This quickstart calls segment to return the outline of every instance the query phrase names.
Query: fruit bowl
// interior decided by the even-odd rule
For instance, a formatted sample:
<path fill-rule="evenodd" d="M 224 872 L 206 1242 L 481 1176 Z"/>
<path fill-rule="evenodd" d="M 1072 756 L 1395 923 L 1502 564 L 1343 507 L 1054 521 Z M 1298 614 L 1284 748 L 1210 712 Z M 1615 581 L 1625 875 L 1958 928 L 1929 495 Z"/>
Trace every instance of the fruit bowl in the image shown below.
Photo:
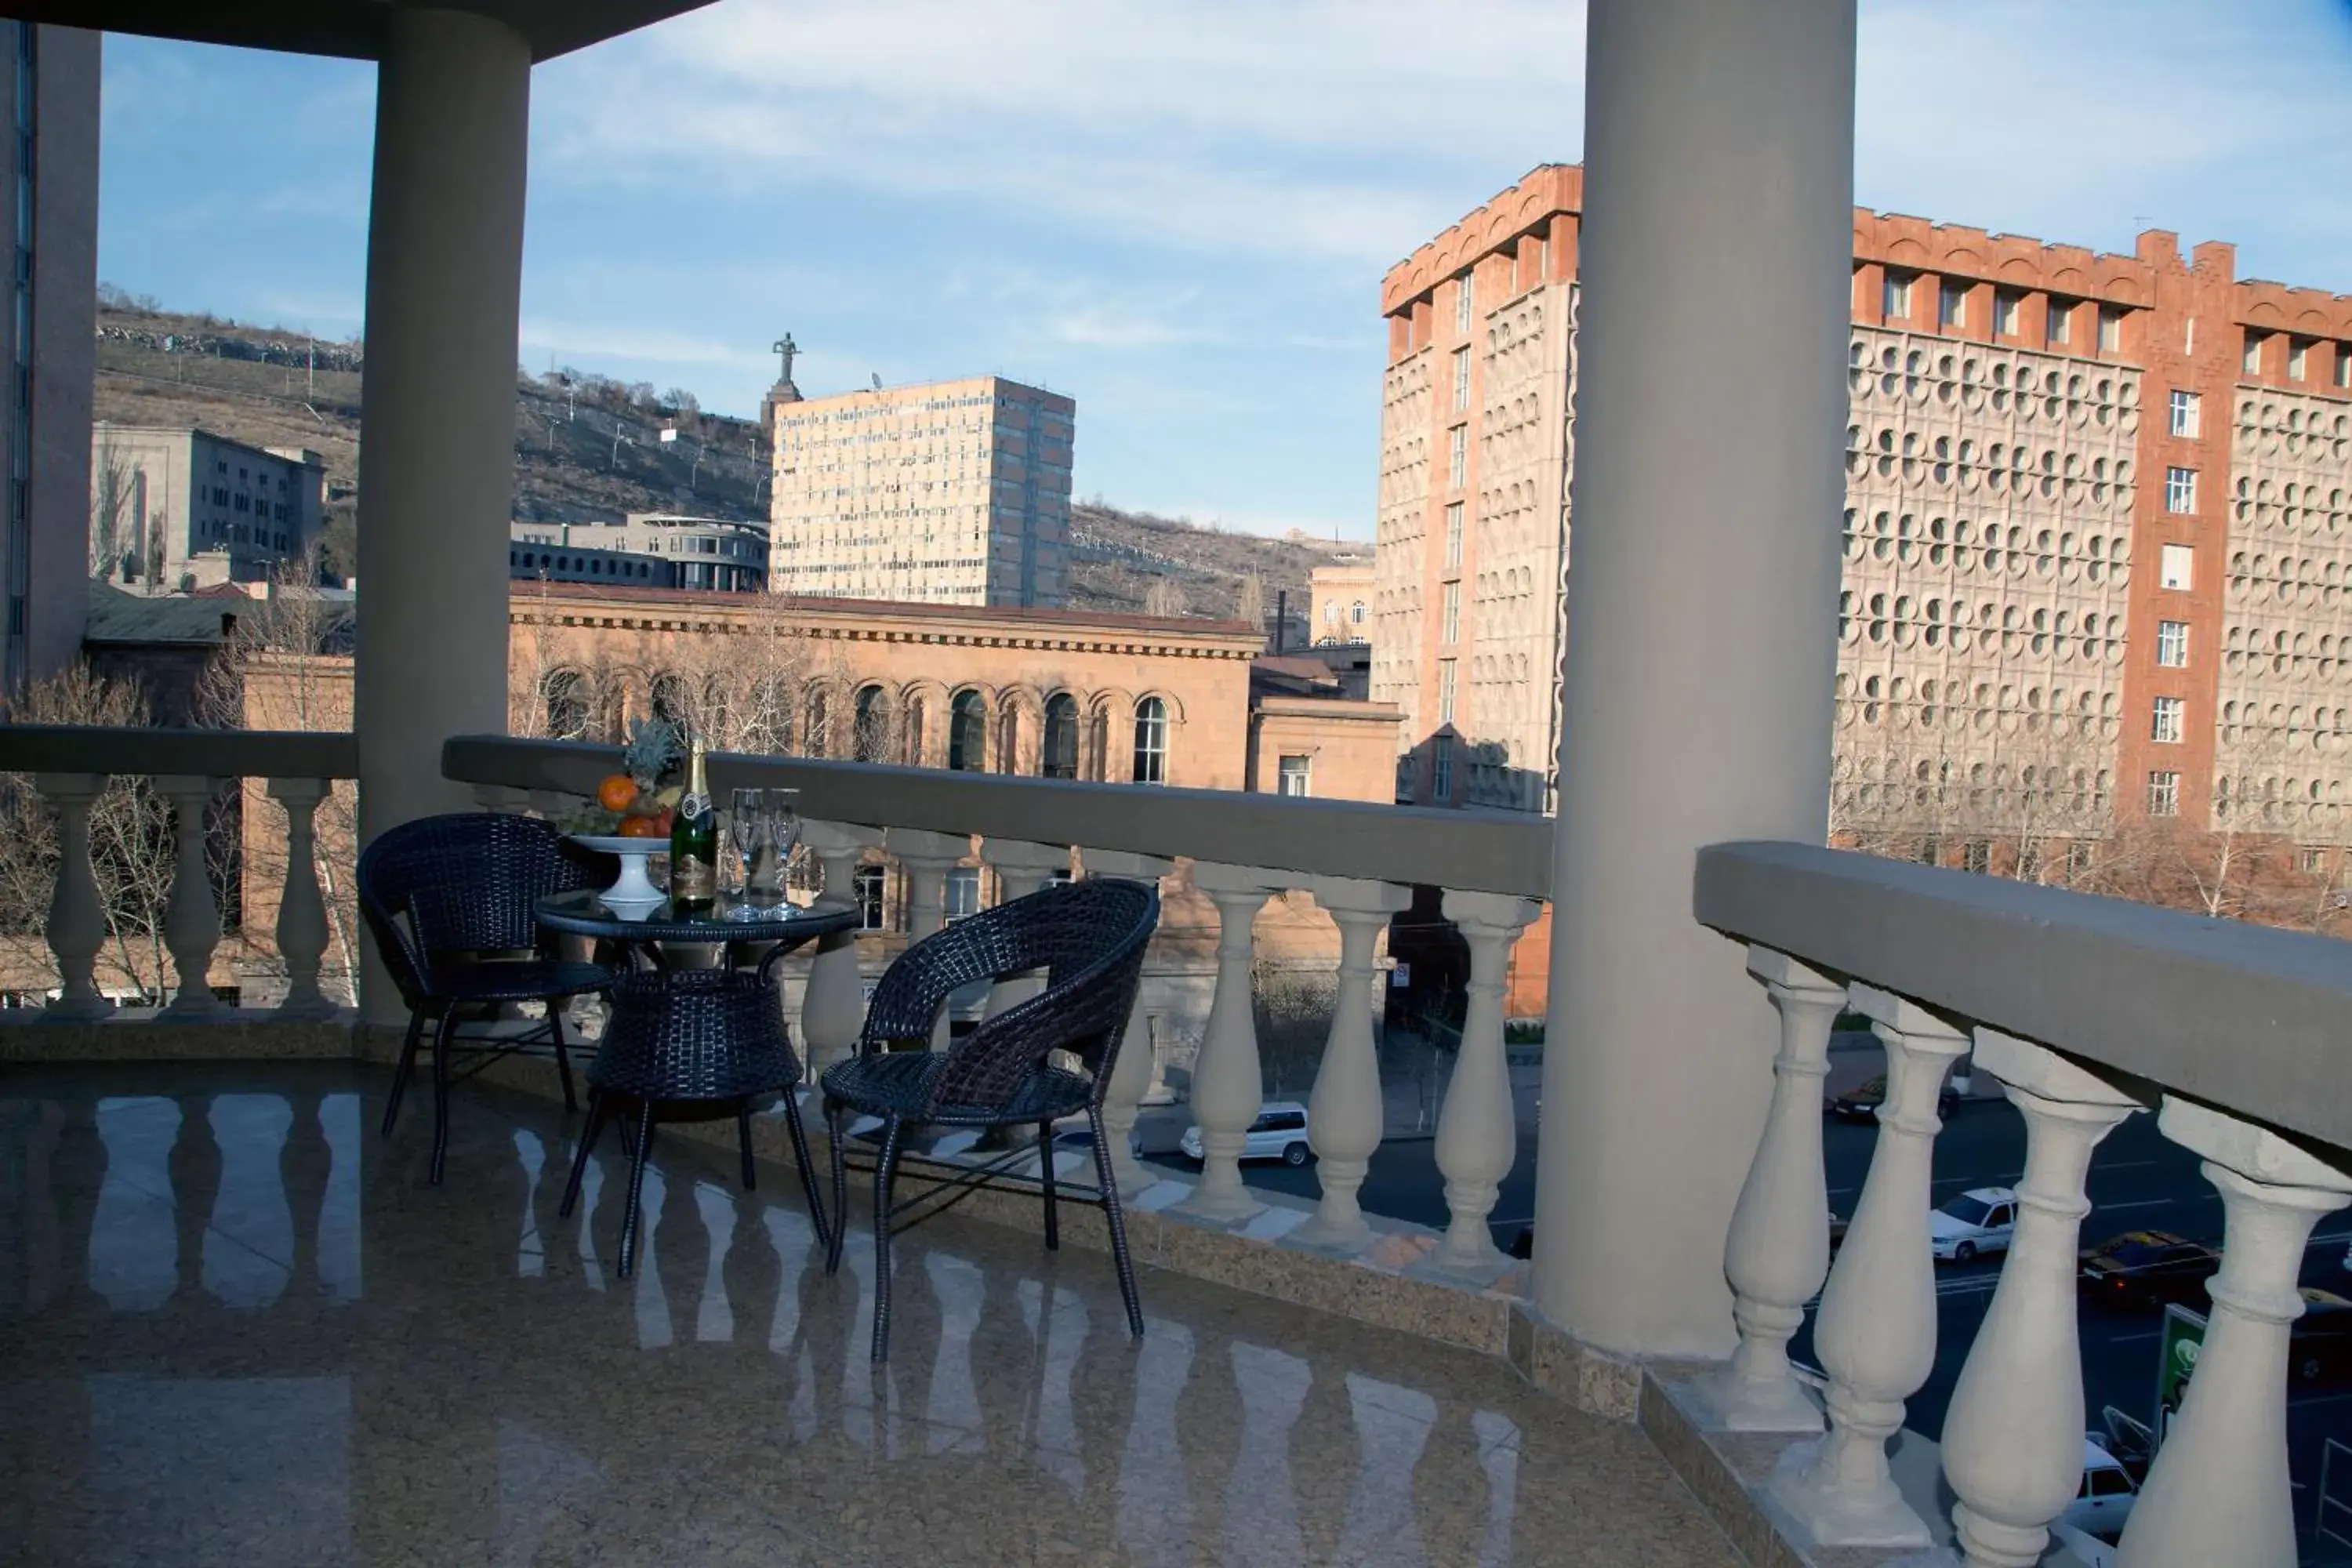
<path fill-rule="evenodd" d="M 650 837 L 572 834 L 566 837 L 592 851 L 615 856 L 621 863 L 621 872 L 615 882 L 598 895 L 607 910 L 625 920 L 640 920 L 650 914 L 666 900 L 666 895 L 650 881 L 646 868 L 650 855 L 668 852 L 667 840 Z"/>

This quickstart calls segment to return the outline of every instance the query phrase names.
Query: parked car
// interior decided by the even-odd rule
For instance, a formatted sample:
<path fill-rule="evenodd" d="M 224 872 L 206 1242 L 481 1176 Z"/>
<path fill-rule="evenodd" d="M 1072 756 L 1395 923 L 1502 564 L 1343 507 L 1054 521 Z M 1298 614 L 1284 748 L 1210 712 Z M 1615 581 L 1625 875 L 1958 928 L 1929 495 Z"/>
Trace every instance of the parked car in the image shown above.
<path fill-rule="evenodd" d="M 1305 1165 L 1310 1154 L 1307 1106 L 1295 1102 L 1266 1102 L 1246 1133 L 1241 1161 L 1279 1161 L 1293 1167 Z M 1203 1157 L 1200 1128 L 1196 1124 L 1186 1129 L 1180 1144 L 1184 1154 L 1197 1162 Z"/>
<path fill-rule="evenodd" d="M 1928 1219 L 1933 1257 L 1965 1264 L 1972 1261 L 1980 1254 L 2008 1250 L 2015 1227 L 2016 1200 L 2014 1191 L 2005 1188 L 1980 1188 L 1965 1193 L 1929 1213 Z"/>
<path fill-rule="evenodd" d="M 2307 1384 L 2352 1378 L 2352 1300 L 2326 1289 L 2306 1287 L 2300 1291 L 2305 1302 L 2305 1314 L 2292 1325 L 2289 1357 L 2290 1374 L 2296 1383 Z"/>
<path fill-rule="evenodd" d="M 2112 1538 L 2122 1531 L 2137 1499 L 2138 1488 L 2124 1463 L 2113 1455 L 2098 1436 L 2086 1435 L 2084 1442 L 2084 1466 L 2077 1494 L 2061 1516 L 2061 1522 L 2093 1536 Z"/>
<path fill-rule="evenodd" d="M 2123 1233 L 2081 1253 L 2081 1290 L 2089 1298 L 2157 1308 L 2168 1302 L 2199 1307 L 2206 1301 L 2205 1284 L 2221 1267 L 2221 1255 L 2214 1248 L 2165 1231 L 2138 1230 Z"/>
<path fill-rule="evenodd" d="M 1854 1121 L 1868 1120 L 1874 1117 L 1885 1099 L 1886 1079 L 1883 1075 L 1872 1079 L 1840 1095 L 1829 1099 L 1826 1103 L 1827 1112 L 1844 1120 Z M 1948 1120 L 1957 1110 L 1961 1097 L 1958 1089 L 1947 1079 L 1938 1099 L 1938 1117 Z"/>

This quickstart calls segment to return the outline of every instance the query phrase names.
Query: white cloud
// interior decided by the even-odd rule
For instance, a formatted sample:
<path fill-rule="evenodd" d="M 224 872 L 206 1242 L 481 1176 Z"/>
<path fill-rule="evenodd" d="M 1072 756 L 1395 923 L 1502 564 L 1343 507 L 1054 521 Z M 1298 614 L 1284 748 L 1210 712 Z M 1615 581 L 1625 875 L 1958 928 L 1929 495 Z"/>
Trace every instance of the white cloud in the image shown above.
<path fill-rule="evenodd" d="M 737 344 L 625 322 L 577 322 L 527 317 L 520 322 L 520 343 L 525 351 L 663 365 L 733 366 L 761 363 L 763 359 Z"/>

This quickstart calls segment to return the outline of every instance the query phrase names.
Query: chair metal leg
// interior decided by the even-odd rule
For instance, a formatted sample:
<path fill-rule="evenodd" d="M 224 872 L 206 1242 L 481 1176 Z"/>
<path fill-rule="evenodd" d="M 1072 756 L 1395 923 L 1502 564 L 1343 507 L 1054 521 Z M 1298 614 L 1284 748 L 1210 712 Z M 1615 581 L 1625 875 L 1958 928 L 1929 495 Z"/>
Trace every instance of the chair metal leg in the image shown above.
<path fill-rule="evenodd" d="M 739 1107 L 738 1115 L 740 1158 L 742 1184 L 747 1192 L 756 1190 L 756 1176 L 750 1106 L 748 1100 Z"/>
<path fill-rule="evenodd" d="M 550 998 L 546 1000 L 547 1018 L 551 1033 L 567 1115 L 577 1111 L 578 1108 L 561 1010 L 568 1003 L 568 999 Z"/>
<path fill-rule="evenodd" d="M 418 1049 L 425 1018 L 424 1010 L 420 1007 L 412 1009 L 401 1052 L 389 1094 L 381 1130 L 382 1136 L 389 1136 L 392 1132 L 405 1089 L 412 1072 Z"/>
<path fill-rule="evenodd" d="M 458 1010 L 454 1003 L 443 1011 L 436 1033 L 434 1050 L 435 1095 L 435 1128 L 429 1182 L 434 1186 L 443 1184 L 449 1131 L 449 1058 Z"/>
<path fill-rule="evenodd" d="M 824 1206 L 819 1198 L 815 1171 L 807 1145 L 796 1091 L 787 1090 L 783 1100 L 788 1131 L 814 1225 L 820 1243 L 826 1247 L 829 1258 L 837 1257 L 837 1246 Z M 840 1194 L 836 1193 L 836 1205 L 841 1202 Z"/>
<path fill-rule="evenodd" d="M 634 1270 L 642 1208 L 642 1186 L 654 1131 L 655 1102 L 648 1098 L 640 1102 L 637 1134 L 632 1154 L 632 1165 L 625 1202 L 616 1272 L 620 1279 L 630 1279 Z"/>
<path fill-rule="evenodd" d="M 1044 1207 L 1044 1229 L 1045 1248 L 1050 1251 L 1058 1251 L 1057 1200 L 1052 1122 L 1048 1121 L 1040 1124 L 1038 1142 Z"/>
<path fill-rule="evenodd" d="M 874 1222 L 876 1242 L 875 1320 L 871 1362 L 877 1365 L 887 1362 L 890 1322 L 891 1295 L 890 1219 L 891 1195 L 903 1128 L 900 1119 L 894 1114 L 887 1120 L 883 1144 L 876 1173 Z"/>
<path fill-rule="evenodd" d="M 846 1226 L 846 1170 L 845 1142 L 847 1114 L 845 1107 L 829 1100 L 824 1104 L 828 1130 L 833 1199 L 833 1234 L 827 1247 L 825 1272 L 828 1276 L 837 1273 L 841 1261 Z"/>
<path fill-rule="evenodd" d="M 602 1090 L 592 1088 L 588 1096 L 587 1120 L 581 1135 L 559 1211 L 559 1217 L 569 1218 L 574 1210 L 582 1187 L 586 1167 L 609 1112 L 609 1102 Z"/>
<path fill-rule="evenodd" d="M 1136 1277 L 1129 1249 L 1118 1189 L 1103 1134 L 1098 1109 L 1089 1107 L 1088 1120 L 1098 1184 L 1109 1231 L 1115 1265 L 1131 1333 L 1139 1340 L 1144 1334 L 1144 1323 L 1139 1305 Z"/>

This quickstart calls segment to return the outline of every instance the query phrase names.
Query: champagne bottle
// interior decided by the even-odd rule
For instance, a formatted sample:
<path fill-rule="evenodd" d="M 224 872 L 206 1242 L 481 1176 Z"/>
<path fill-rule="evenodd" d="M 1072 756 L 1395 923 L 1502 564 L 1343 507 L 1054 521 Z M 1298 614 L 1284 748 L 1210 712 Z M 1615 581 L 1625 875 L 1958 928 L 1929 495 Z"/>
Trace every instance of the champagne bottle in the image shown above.
<path fill-rule="evenodd" d="M 717 863 L 719 847 L 716 813 L 706 775 L 704 742 L 698 735 L 692 740 L 688 781 L 675 816 L 670 842 L 670 900 L 674 912 L 691 913 L 710 910 L 715 904 L 718 889 Z"/>

